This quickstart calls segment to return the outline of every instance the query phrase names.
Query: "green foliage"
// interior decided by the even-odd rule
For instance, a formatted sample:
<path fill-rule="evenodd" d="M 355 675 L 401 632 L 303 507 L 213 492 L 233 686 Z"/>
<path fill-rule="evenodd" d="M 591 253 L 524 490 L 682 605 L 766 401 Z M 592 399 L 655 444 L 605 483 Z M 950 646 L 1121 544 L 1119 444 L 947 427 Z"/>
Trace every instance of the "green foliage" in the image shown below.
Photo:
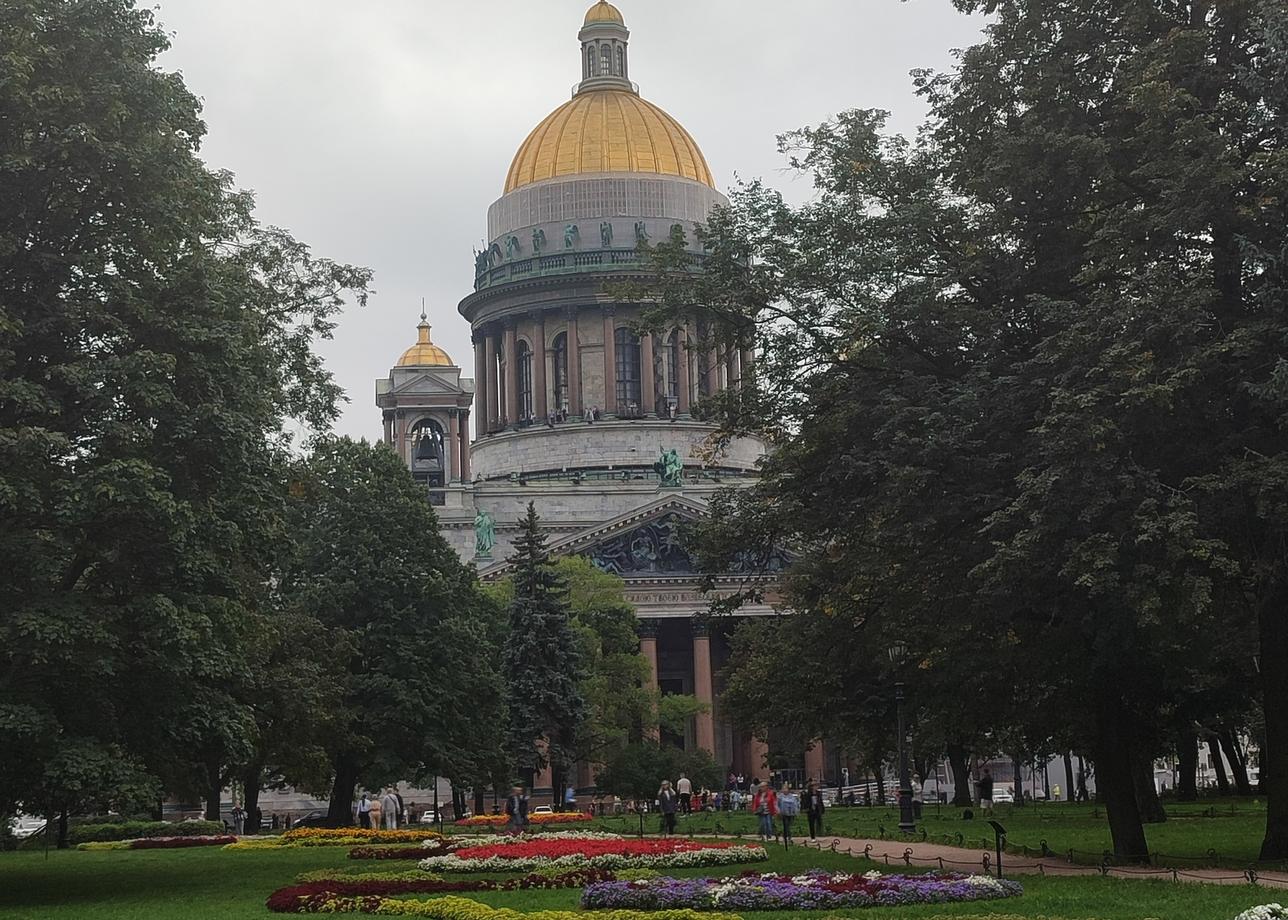
<path fill-rule="evenodd" d="M 722 789 L 724 776 L 722 767 L 716 763 L 709 753 L 699 750 L 687 751 L 671 745 L 664 745 L 654 741 L 646 740 L 632 743 L 616 751 L 599 773 L 597 779 L 599 787 L 605 791 L 623 798 L 650 801 L 654 799 L 663 779 L 674 783 L 683 772 L 691 780 L 695 789 L 705 788 Z"/>
<path fill-rule="evenodd" d="M 70 841 L 74 844 L 86 842 L 117 841 L 149 837 L 200 836 L 218 835 L 226 832 L 222 822 L 202 821 L 188 821 L 176 823 L 157 821 L 153 822 L 132 822 L 81 824 L 71 828 L 69 834 Z"/>
<path fill-rule="evenodd" d="M 550 763 L 563 770 L 573 762 L 577 730 L 585 721 L 587 710 L 581 687 L 585 665 L 570 618 L 567 583 L 551 562 L 534 505 L 530 503 L 515 545 L 513 593 L 509 608 L 509 632 L 504 641 L 503 664 L 507 718 L 507 749 L 516 768 L 530 781 L 530 773 Z"/>
<path fill-rule="evenodd" d="M 398 457 L 383 446 L 342 438 L 322 441 L 299 470 L 291 493 L 296 551 L 282 576 L 281 593 L 292 609 L 315 620 L 330 642 L 328 679 L 334 682 L 339 702 L 326 714 L 324 741 L 336 774 L 331 818 L 347 820 L 354 782 L 361 777 L 370 787 L 412 774 L 477 775 L 494 752 L 496 731 L 501 719 L 501 697 L 496 662 L 485 653 L 495 607 L 479 592 L 472 570 L 461 562 L 439 532 L 435 512 Z"/>
<path fill-rule="evenodd" d="M 200 160 L 200 105 L 178 77 L 153 67 L 168 41 L 151 16 L 126 0 L 55 3 L 15 0 L 0 11 L 0 111 L 5 112 L 0 144 L 0 519 L 0 554 L 11 564 L 0 593 L 0 812 L 17 798 L 42 811 L 129 804 L 156 796 L 158 778 L 174 789 L 213 781 L 192 762 L 225 762 L 250 754 L 255 717 L 238 689 L 245 682 L 265 610 L 269 567 L 281 543 L 288 420 L 324 428 L 335 416 L 338 390 L 311 348 L 348 298 L 364 300 L 369 272 L 317 258 L 283 231 L 256 224 L 250 198 Z"/>

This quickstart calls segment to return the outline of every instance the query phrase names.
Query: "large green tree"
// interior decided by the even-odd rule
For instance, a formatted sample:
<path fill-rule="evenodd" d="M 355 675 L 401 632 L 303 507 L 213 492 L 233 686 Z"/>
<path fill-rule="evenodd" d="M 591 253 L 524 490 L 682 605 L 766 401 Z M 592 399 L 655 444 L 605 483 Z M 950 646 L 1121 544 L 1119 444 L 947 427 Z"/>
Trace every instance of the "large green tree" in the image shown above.
<path fill-rule="evenodd" d="M 556 793 L 563 788 L 562 780 L 576 755 L 577 732 L 586 720 L 587 708 L 582 688 L 585 666 L 572 621 L 568 601 L 568 584 L 551 562 L 534 504 L 529 504 L 513 554 L 513 595 L 509 607 L 509 631 L 504 641 L 503 664 L 507 718 L 506 744 L 516 771 L 530 787 L 535 772 L 550 764 Z"/>
<path fill-rule="evenodd" d="M 1070 698 L 1082 703 L 1065 739 L 1092 751 L 1117 853 L 1128 860 L 1147 857 L 1141 814 L 1153 807 L 1139 777 L 1168 742 L 1157 726 L 1186 722 L 1197 700 L 1192 675 L 1232 667 L 1250 685 L 1255 662 L 1237 652 L 1257 640 L 1266 719 L 1264 768 L 1271 801 L 1264 854 L 1282 857 L 1288 840 L 1288 726 L 1288 670 L 1278 666 L 1288 645 L 1283 555 L 1285 320 L 1285 10 L 1280 3 L 959 1 L 956 6 L 994 16 L 985 41 L 966 52 L 954 74 L 919 77 L 932 114 L 916 143 L 884 135 L 881 113 L 857 112 L 783 139 L 794 164 L 814 176 L 818 195 L 799 209 L 754 182 L 708 227 L 703 275 L 661 274 L 658 310 L 670 316 L 696 302 L 733 331 L 757 323 L 760 359 L 754 383 L 712 405 L 730 434 L 753 428 L 780 432 L 761 487 L 716 503 L 714 522 L 700 542 L 714 569 L 745 543 L 792 542 L 800 551 L 786 588 L 795 606 L 842 619 L 879 648 L 884 638 L 907 630 L 914 661 L 933 664 L 962 654 L 991 676 L 974 702 L 983 707 L 1023 694 L 1038 700 L 1006 717 L 1032 751 L 1048 743 L 1042 719 Z M 659 265 L 681 256 L 663 245 Z M 1204 638 L 1220 632 L 1219 656 Z"/>
<path fill-rule="evenodd" d="M 487 639 L 496 632 L 489 621 L 497 609 L 480 591 L 472 568 L 462 563 L 439 531 L 437 518 L 423 489 L 416 485 L 398 455 L 383 446 L 341 438 L 322 441 L 298 471 L 293 491 L 295 552 L 281 579 L 285 602 L 316 620 L 331 636 L 333 675 L 341 697 L 339 707 L 330 715 L 323 743 L 331 758 L 334 777 L 328 819 L 334 825 L 350 824 L 353 795 L 359 780 L 371 787 L 409 777 L 470 775 L 488 757 L 501 726 L 501 687 Z"/>
<path fill-rule="evenodd" d="M 198 102 L 177 75 L 158 71 L 154 60 L 169 42 L 149 13 L 127 0 L 15 0 L 0 7 L 0 415 L 0 552 L 8 562 L 0 592 L 0 813 L 21 796 L 28 808 L 60 811 L 116 802 L 191 771 L 192 763 L 227 763 L 249 753 L 255 715 L 237 692 L 267 599 L 267 569 L 283 514 L 288 419 L 323 429 L 335 416 L 338 391 L 312 348 L 347 298 L 364 299 L 368 272 L 317 258 L 285 232 L 256 224 L 251 199 L 197 157 L 204 130 Z"/>

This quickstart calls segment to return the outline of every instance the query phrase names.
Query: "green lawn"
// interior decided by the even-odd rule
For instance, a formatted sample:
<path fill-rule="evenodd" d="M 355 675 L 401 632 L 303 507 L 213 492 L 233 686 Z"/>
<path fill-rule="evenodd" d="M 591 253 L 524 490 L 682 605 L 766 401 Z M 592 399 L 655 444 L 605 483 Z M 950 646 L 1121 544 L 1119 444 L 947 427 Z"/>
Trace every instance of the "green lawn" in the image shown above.
<path fill-rule="evenodd" d="M 0 916 L 8 920 L 151 920 L 231 920 L 273 917 L 262 905 L 271 890 L 291 882 L 298 872 L 328 866 L 394 868 L 394 864 L 355 863 L 347 859 L 347 848 L 303 848 L 253 852 L 224 852 L 218 849 L 169 851 L 51 852 L 47 858 L 40 852 L 0 853 Z M 860 917 L 872 920 L 994 914 L 1074 920 L 1228 920 L 1245 908 L 1277 899 L 1274 893 L 1247 887 L 1215 887 L 1095 878 L 1077 879 L 1025 878 L 1026 895 L 1015 900 L 932 907 L 825 912 L 828 917 Z M 774 848 L 771 862 L 747 867 L 786 870 L 812 868 L 865 870 L 870 864 L 844 856 L 794 848 L 789 854 Z M 526 910 L 576 906 L 577 890 L 470 894 L 479 901 Z M 760 913 L 747 915 L 755 920 L 823 919 L 823 915 Z M 683 874 L 700 875 L 702 870 L 689 870 Z"/>
<path fill-rule="evenodd" d="M 1169 821 L 1145 828 L 1151 852 L 1178 857 L 1174 864 L 1189 865 L 1189 859 L 1205 861 L 1212 850 L 1222 865 L 1250 865 L 1256 861 L 1264 830 L 1265 807 L 1257 802 L 1225 800 L 1169 805 Z M 1051 851 L 1064 856 L 1073 848 L 1078 862 L 1096 862 L 1112 845 L 1103 810 L 1093 805 L 1053 804 L 1023 807 L 999 806 L 995 818 L 1006 827 L 1011 848 L 1027 847 L 1037 853 L 1044 839 Z M 887 807 L 836 807 L 825 813 L 826 832 L 848 837 L 875 838 L 898 836 L 898 811 Z M 992 848 L 993 832 L 983 817 L 965 820 L 961 809 L 928 805 L 918 828 L 924 828 L 933 842 L 955 842 L 959 833 L 965 846 Z M 749 814 L 707 813 L 681 819 L 681 830 L 692 829 L 695 833 L 755 833 L 755 817 Z M 596 826 L 621 833 L 634 833 L 639 829 L 637 816 L 599 819 Z M 646 818 L 646 830 L 656 831 L 657 817 Z M 805 817 L 797 818 L 798 837 L 805 829 Z"/>

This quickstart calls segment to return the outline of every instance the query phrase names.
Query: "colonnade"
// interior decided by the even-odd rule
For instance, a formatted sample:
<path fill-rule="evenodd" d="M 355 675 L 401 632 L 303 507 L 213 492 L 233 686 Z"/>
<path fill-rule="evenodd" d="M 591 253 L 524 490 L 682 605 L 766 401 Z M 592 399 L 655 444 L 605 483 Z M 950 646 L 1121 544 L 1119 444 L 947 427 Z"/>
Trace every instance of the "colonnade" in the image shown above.
<path fill-rule="evenodd" d="M 572 418 L 583 418 L 592 407 L 605 417 L 635 416 L 689 416 L 693 400 L 740 386 L 745 375 L 751 375 L 755 354 L 751 347 L 712 346 L 700 353 L 688 323 L 664 336 L 652 332 L 636 337 L 631 324 L 637 309 L 607 305 L 536 310 L 477 325 L 472 336 L 475 359 L 475 405 L 480 410 L 476 434 L 481 435 L 545 420 L 551 413 L 561 412 Z M 602 390 L 588 393 L 583 385 L 583 354 L 585 350 L 601 352 L 604 370 Z M 617 334 L 623 328 L 631 330 L 628 347 L 639 351 L 633 370 L 618 361 Z M 639 404 L 619 405 L 617 386 L 619 379 L 639 388 Z M 583 343 L 582 337 L 598 324 L 601 328 L 598 342 Z M 553 346 L 558 333 L 565 333 L 563 350 L 557 354 Z M 682 352 L 672 359 L 668 351 L 675 345 Z"/>

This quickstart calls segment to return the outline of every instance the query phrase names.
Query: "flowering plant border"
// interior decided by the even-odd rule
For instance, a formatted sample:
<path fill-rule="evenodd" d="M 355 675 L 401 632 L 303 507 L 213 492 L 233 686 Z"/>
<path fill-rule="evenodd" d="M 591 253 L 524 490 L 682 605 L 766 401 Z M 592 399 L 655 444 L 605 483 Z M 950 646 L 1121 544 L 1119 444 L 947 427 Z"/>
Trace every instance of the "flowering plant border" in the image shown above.
<path fill-rule="evenodd" d="M 588 920 L 584 912 L 572 910 L 547 910 L 530 913 L 525 913 L 508 908 L 497 908 L 466 898 L 448 896 L 427 900 L 402 900 L 370 896 L 334 896 L 321 904 L 318 912 L 333 913 L 363 913 L 423 917 L 432 920 Z M 743 920 L 738 914 L 701 912 L 688 909 L 656 911 L 615 910 L 596 913 L 594 920 Z"/>
<path fill-rule="evenodd" d="M 934 872 L 916 875 L 887 875 L 874 871 L 862 875 L 814 870 L 795 875 L 745 873 L 731 878 L 662 878 L 640 881 L 607 880 L 587 885 L 580 900 L 583 908 L 665 909 L 676 908 L 793 911 L 861 907 L 886 907 L 919 904 L 956 903 L 1017 897 L 1024 892 L 1018 883 L 989 876 Z"/>
<path fill-rule="evenodd" d="M 710 841 L 694 841 L 677 838 L 625 839 L 582 839 L 542 840 L 538 838 L 517 842 L 499 842 L 485 846 L 463 847 L 448 855 L 430 857 L 418 863 L 423 870 L 465 873 L 528 871 L 545 867 L 588 867 L 604 869 L 702 867 L 762 861 L 769 859 L 764 846 Z"/>
<path fill-rule="evenodd" d="M 436 831 L 416 829 L 386 830 L 351 827 L 326 828 L 307 827 L 290 829 L 277 838 L 286 843 L 295 843 L 314 840 L 334 840 L 341 841 L 345 844 L 360 843 L 374 844 L 379 843 L 413 843 L 426 840 L 441 839 L 443 835 Z"/>
<path fill-rule="evenodd" d="M 1278 903 L 1270 903 L 1252 907 L 1236 916 L 1233 920 L 1288 920 L 1288 909 Z"/>
<path fill-rule="evenodd" d="M 172 849 L 213 846 L 225 846 L 237 842 L 237 837 L 230 835 L 201 836 L 147 837 L 116 841 L 94 841 L 78 844 L 76 849 L 88 851 L 161 849 Z"/>
<path fill-rule="evenodd" d="M 528 818 L 530 825 L 536 825 L 587 823 L 594 820 L 594 816 L 588 813 L 570 812 L 529 814 Z M 485 826 L 499 827 L 508 824 L 510 818 L 506 815 L 477 815 L 469 818 L 461 819 L 455 822 L 456 826 L 468 827 Z"/>
<path fill-rule="evenodd" d="M 395 878 L 359 878 L 349 879 L 335 878 L 297 883 L 274 891 L 265 902 L 268 910 L 280 913 L 310 913 L 329 912 L 326 906 L 341 897 L 382 899 L 392 895 L 482 891 L 505 891 L 535 889 L 583 888 L 589 884 L 613 879 L 610 872 L 593 869 L 577 869 L 555 875 L 535 874 L 504 880 L 487 879 L 450 881 L 431 877 L 417 879 Z"/>
<path fill-rule="evenodd" d="M 356 846 L 349 850 L 348 858 L 355 860 L 419 860 L 428 856 L 440 856 L 454 852 L 458 848 L 455 843 L 445 840 L 427 841 L 418 846 L 391 847 L 369 846 Z"/>

